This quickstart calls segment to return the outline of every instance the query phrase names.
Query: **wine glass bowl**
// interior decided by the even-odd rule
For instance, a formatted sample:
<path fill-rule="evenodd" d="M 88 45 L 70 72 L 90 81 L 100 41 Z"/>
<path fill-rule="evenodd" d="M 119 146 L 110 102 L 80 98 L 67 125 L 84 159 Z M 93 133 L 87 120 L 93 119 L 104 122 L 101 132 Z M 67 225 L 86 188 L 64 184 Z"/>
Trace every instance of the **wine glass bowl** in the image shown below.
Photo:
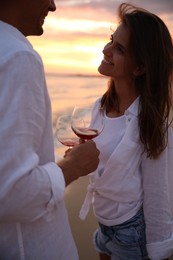
<path fill-rule="evenodd" d="M 92 115 L 93 107 L 81 106 L 75 106 L 74 111 L 73 109 L 72 117 L 71 126 L 75 134 L 80 138 L 84 140 L 87 140 L 92 139 L 96 137 L 100 134 L 103 129 L 104 125 L 104 120 L 102 114 L 101 117 L 100 116 L 99 120 L 93 119 Z"/>
<path fill-rule="evenodd" d="M 56 124 L 55 133 L 55 138 L 62 144 L 69 147 L 70 148 L 72 148 L 74 145 L 79 144 L 79 139 L 74 133 L 74 132 L 71 127 L 71 115 L 60 115 L 62 116 L 58 117 Z"/>

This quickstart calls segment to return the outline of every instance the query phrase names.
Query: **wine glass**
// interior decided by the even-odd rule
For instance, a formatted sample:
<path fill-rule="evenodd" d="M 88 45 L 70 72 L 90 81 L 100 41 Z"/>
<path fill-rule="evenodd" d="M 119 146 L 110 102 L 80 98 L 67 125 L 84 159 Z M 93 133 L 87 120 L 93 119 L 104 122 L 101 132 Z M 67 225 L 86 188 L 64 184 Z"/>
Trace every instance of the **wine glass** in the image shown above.
<path fill-rule="evenodd" d="M 102 132 L 104 125 L 104 119 L 102 109 L 99 110 L 100 115 L 98 115 L 94 120 L 92 116 L 93 107 L 91 106 L 75 106 L 75 107 L 72 114 L 71 126 L 74 132 L 79 138 L 84 140 L 87 141 L 87 140 L 92 139 L 96 137 Z"/>
<path fill-rule="evenodd" d="M 56 124 L 55 133 L 55 138 L 62 144 L 69 147 L 70 148 L 72 148 L 74 145 L 79 144 L 79 139 L 74 133 L 71 127 L 71 115 L 60 115 L 62 116 L 58 117 Z"/>

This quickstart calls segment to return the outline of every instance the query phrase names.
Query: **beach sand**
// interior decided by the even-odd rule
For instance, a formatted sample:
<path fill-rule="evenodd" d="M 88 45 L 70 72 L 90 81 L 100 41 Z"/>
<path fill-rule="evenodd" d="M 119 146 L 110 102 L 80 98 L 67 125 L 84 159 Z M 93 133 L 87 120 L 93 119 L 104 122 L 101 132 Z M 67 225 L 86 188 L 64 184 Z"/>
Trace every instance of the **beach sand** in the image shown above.
<path fill-rule="evenodd" d="M 88 183 L 88 177 L 86 176 L 87 177 L 83 177 L 76 181 L 70 184 L 66 191 L 65 198 L 66 205 L 69 217 L 69 219 L 73 235 L 78 249 L 79 257 L 80 260 L 99 260 L 98 255 L 94 248 L 93 243 L 92 241 L 93 233 L 97 227 L 97 224 L 92 212 L 92 207 L 86 219 L 83 222 L 79 217 L 79 213 L 80 209 L 85 197 L 87 185 Z"/>

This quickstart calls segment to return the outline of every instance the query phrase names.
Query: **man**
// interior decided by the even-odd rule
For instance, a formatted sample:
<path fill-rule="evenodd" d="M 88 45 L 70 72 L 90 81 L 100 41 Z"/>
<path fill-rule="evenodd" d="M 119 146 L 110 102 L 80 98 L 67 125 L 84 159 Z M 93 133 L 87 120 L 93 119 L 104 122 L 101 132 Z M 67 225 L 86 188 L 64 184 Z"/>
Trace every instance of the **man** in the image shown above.
<path fill-rule="evenodd" d="M 56 10 L 54 0 L 0 0 L 0 120 L 0 206 L 0 260 L 74 260 L 78 259 L 77 251 L 72 236 L 64 203 L 64 194 L 65 186 L 81 176 L 86 175 L 95 170 L 98 164 L 98 157 L 99 153 L 92 141 L 74 147 L 58 165 L 54 161 L 54 152 L 50 103 L 46 87 L 44 71 L 41 59 L 31 46 L 26 37 L 30 35 L 40 35 L 44 32 L 42 28 L 45 18 L 49 12 Z"/>

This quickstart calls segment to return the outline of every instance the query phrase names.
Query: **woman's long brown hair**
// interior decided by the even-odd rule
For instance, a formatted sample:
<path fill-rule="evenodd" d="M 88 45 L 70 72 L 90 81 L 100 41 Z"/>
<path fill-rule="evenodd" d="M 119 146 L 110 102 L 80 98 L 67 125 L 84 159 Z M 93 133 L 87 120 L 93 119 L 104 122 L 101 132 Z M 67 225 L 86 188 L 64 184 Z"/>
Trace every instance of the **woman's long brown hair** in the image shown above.
<path fill-rule="evenodd" d="M 120 23 L 123 23 L 127 27 L 130 32 L 130 48 L 138 66 L 140 66 L 144 69 L 144 73 L 140 76 L 136 77 L 135 81 L 135 85 L 138 91 L 140 99 L 139 122 L 139 133 L 141 142 L 144 146 L 144 150 L 147 154 L 147 156 L 153 159 L 158 158 L 162 151 L 164 150 L 167 143 L 167 136 L 169 121 L 169 115 L 172 103 L 172 86 L 171 86 L 173 79 L 173 45 L 170 33 L 162 20 L 157 16 L 143 9 L 134 7 L 133 5 L 122 3 L 119 8 L 119 13 Z M 118 107 L 118 99 L 112 78 L 111 80 L 110 78 L 108 90 L 102 97 L 101 105 L 108 110 Z"/>

